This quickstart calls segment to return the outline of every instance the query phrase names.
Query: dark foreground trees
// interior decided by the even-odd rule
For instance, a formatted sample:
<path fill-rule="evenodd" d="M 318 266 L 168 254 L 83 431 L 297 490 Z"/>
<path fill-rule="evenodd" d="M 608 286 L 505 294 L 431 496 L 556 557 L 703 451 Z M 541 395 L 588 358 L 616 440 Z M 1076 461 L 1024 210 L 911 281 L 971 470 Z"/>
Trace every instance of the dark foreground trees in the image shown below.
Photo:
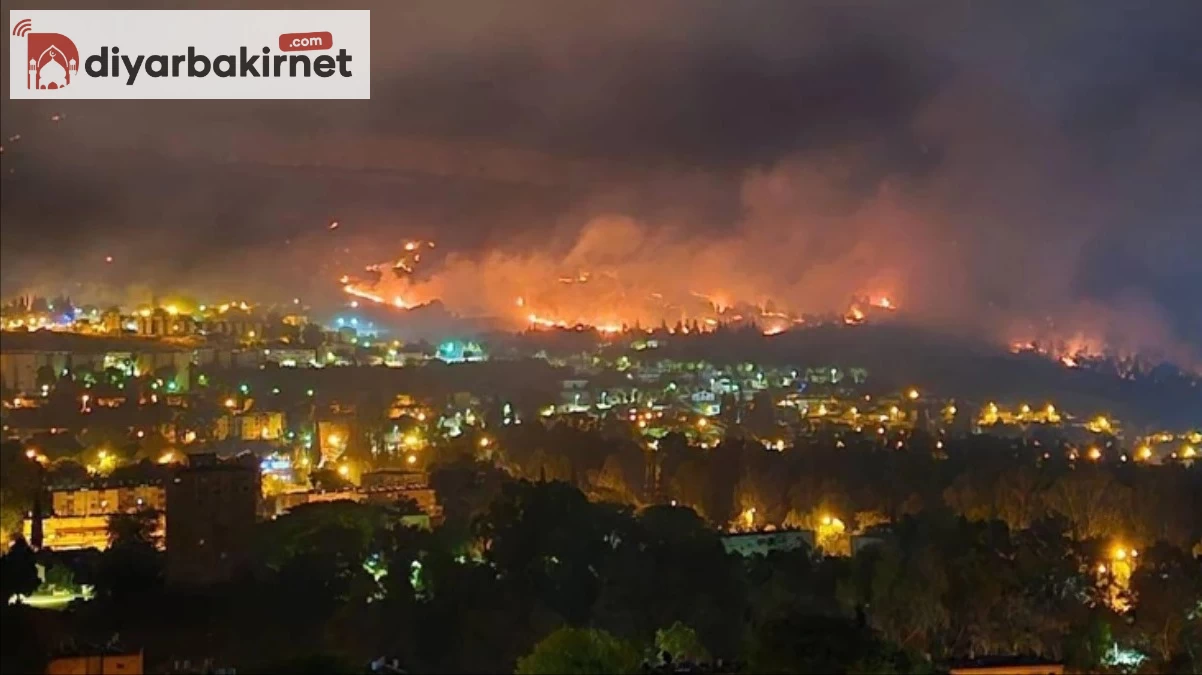
<path fill-rule="evenodd" d="M 1144 670 L 1198 671 L 1202 570 L 1192 554 L 1169 544 L 1146 548 L 1123 590 L 1104 585 L 1096 570 L 1109 542 L 1076 538 L 1064 519 L 1038 517 L 1017 531 L 998 520 L 969 520 L 946 509 L 930 509 L 897 519 L 887 537 L 853 557 L 828 557 L 803 549 L 744 559 L 726 552 L 719 532 L 687 507 L 655 506 L 642 509 L 592 502 L 568 483 L 462 480 L 455 517 L 433 532 L 402 527 L 398 508 L 344 502 L 312 505 L 260 524 L 250 575 L 220 586 L 182 591 L 161 585 L 162 556 L 148 542 L 142 520 L 115 520 L 113 546 L 99 555 L 71 560 L 77 580 L 96 584 L 97 597 L 46 623 L 29 618 L 43 613 L 23 607 L 5 609 L 4 640 L 21 639 L 25 663 L 65 640 L 104 642 L 119 633 L 123 642 L 144 648 L 151 669 L 185 659 L 258 672 L 344 672 L 378 658 L 395 659 L 409 672 L 631 672 L 668 662 L 718 660 L 749 672 L 921 672 L 972 654 L 1028 654 L 1062 661 L 1088 671 L 1107 670 L 1117 652 L 1139 654 Z M 19 547 L 3 559 L 6 589 L 28 587 L 29 556 Z M 1118 596 L 1134 607 L 1124 615 L 1108 606 Z M 487 491 L 489 498 L 473 498 L 472 489 Z"/>

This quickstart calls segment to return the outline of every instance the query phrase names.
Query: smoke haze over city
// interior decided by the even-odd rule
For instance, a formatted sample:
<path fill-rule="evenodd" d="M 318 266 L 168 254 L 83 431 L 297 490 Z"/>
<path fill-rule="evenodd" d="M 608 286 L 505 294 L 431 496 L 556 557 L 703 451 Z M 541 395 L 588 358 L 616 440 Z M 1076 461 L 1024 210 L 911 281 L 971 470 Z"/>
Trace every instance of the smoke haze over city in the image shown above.
<path fill-rule="evenodd" d="M 1202 52 L 1197 47 L 1200 4 L 1168 1 L 1139 6 L 1083 2 L 881 6 L 868 13 L 846 3 L 666 2 L 614 10 L 608 3 L 394 3 L 374 5 L 371 102 L 3 102 L 2 282 L 4 294 L 67 292 L 86 301 L 135 298 L 151 287 L 189 294 L 302 298 L 316 308 L 346 304 L 339 277 L 403 255 L 406 241 L 435 241 L 411 277 L 385 277 L 373 292 L 414 305 L 440 299 L 451 312 L 522 322 L 533 302 L 567 322 L 655 322 L 687 316 L 688 303 L 749 304 L 772 312 L 841 314 L 857 299 L 887 299 L 923 325 L 1006 340 L 1062 340 L 1197 363 L 1202 349 L 1202 189 Z"/>

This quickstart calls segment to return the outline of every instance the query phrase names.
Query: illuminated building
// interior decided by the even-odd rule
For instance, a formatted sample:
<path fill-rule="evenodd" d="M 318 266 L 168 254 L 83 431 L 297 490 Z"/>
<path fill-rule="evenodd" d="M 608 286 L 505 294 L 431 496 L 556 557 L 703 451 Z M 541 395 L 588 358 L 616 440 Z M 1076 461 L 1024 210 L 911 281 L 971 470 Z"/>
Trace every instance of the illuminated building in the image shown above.
<path fill-rule="evenodd" d="M 487 360 L 487 355 L 478 343 L 473 342 L 447 341 L 440 344 L 437 349 L 436 358 L 448 363 L 476 362 Z"/>
<path fill-rule="evenodd" d="M 246 311 L 230 306 L 227 311 L 204 323 L 204 329 L 207 334 L 226 337 L 241 342 L 251 342 L 263 339 L 265 332 L 265 325 L 263 321 L 255 317 Z"/>
<path fill-rule="evenodd" d="M 94 548 L 100 550 L 106 549 L 109 544 L 109 524 L 112 513 L 102 515 L 72 516 L 50 516 L 42 518 L 42 547 L 57 551 L 64 551 Z M 161 512 L 157 518 L 157 524 L 150 534 L 152 540 L 161 546 L 165 531 L 165 517 Z M 32 519 L 26 519 L 23 523 L 23 535 L 28 541 L 33 535 L 33 526 Z"/>
<path fill-rule="evenodd" d="M 260 440 L 278 440 L 283 437 L 284 429 L 284 422 L 283 413 L 276 411 L 256 411 L 222 416 L 215 420 L 213 432 L 216 440 L 236 439 L 245 441 Z"/>
<path fill-rule="evenodd" d="M 341 458 L 346 451 L 352 436 L 351 423 L 343 421 L 322 420 L 317 423 L 318 441 L 318 448 L 324 462 L 329 463 L 334 462 Z"/>
<path fill-rule="evenodd" d="M 255 463 L 240 460 L 220 461 L 213 454 L 195 454 L 190 456 L 189 465 L 178 470 L 167 486 L 167 509 L 170 516 L 167 526 L 167 580 L 173 584 L 205 584 L 229 580 L 245 565 L 253 537 L 261 487 L 259 467 Z"/>
<path fill-rule="evenodd" d="M 123 318 L 120 312 L 117 308 L 111 308 L 103 313 L 101 320 L 101 331 L 106 334 L 111 335 L 121 335 L 124 331 L 124 323 Z"/>
<path fill-rule="evenodd" d="M 364 490 L 370 490 L 386 488 L 425 488 L 428 483 L 428 476 L 423 472 L 398 469 L 383 469 L 364 473 L 362 477 L 362 486 Z"/>
<path fill-rule="evenodd" d="M 9 390 L 27 393 L 40 393 L 38 375 L 44 369 L 60 375 L 63 371 L 78 372 L 98 372 L 115 366 L 127 376 L 143 373 L 151 373 L 168 368 L 176 375 L 172 381 L 177 391 L 184 392 L 188 385 L 192 359 L 190 352 L 162 342 L 120 338 L 112 338 L 40 331 L 35 333 L 7 333 L 0 345 L 0 382 Z"/>
<path fill-rule="evenodd" d="M 951 665 L 948 671 L 951 675 L 1059 675 L 1065 672 L 1065 668 L 1063 664 L 1030 657 L 1013 657 L 1000 656 L 996 657 L 983 657 L 957 663 Z"/>
<path fill-rule="evenodd" d="M 190 317 L 170 312 L 162 308 L 157 308 L 151 311 L 144 310 L 136 315 L 135 322 L 137 335 L 145 337 L 181 337 L 189 335 L 195 332 L 195 323 Z"/>
<path fill-rule="evenodd" d="M 72 490 L 55 490 L 51 492 L 51 509 L 56 516 L 77 517 L 130 513 L 142 510 L 163 511 L 166 507 L 165 489 L 161 485 L 140 484 L 136 485 L 92 488 Z"/>
<path fill-rule="evenodd" d="M 140 651 L 132 653 L 94 653 L 65 655 L 50 659 L 46 667 L 46 675 L 140 675 L 144 674 L 143 653 Z"/>
<path fill-rule="evenodd" d="M 310 367 L 317 363 L 317 351 L 313 349 L 293 348 L 282 349 L 278 348 L 263 349 L 265 361 L 269 363 L 274 363 L 282 367 Z"/>
<path fill-rule="evenodd" d="M 41 518 L 44 547 L 56 550 L 72 550 L 89 548 L 106 549 L 109 542 L 109 520 L 112 515 L 150 511 L 158 513 L 158 524 L 150 535 L 161 543 L 164 533 L 165 490 L 162 486 L 151 484 L 103 485 L 79 489 L 51 490 L 50 495 L 51 514 Z M 33 518 L 28 518 L 23 525 L 26 538 L 30 539 L 33 534 Z"/>
<path fill-rule="evenodd" d="M 363 486 L 353 489 L 326 491 L 314 490 L 282 493 L 276 496 L 275 511 L 279 515 L 301 504 L 348 500 L 376 504 L 391 504 L 400 499 L 412 499 L 429 519 L 440 520 L 443 511 L 437 501 L 436 492 L 428 486 L 428 476 L 423 472 L 394 469 L 386 469 L 363 473 L 361 481 Z"/>
<path fill-rule="evenodd" d="M 589 410 L 592 404 L 592 397 L 588 389 L 589 381 L 585 379 L 566 379 L 561 382 L 558 411 L 565 413 L 581 412 Z"/>
<path fill-rule="evenodd" d="M 748 557 L 755 555 L 766 555 L 773 552 L 797 550 L 803 547 L 814 548 L 815 544 L 815 532 L 808 530 L 779 530 L 736 533 L 722 536 L 722 543 L 727 553 Z"/>
<path fill-rule="evenodd" d="M 422 487 L 389 486 L 366 490 L 361 488 L 329 491 L 314 490 L 282 493 L 276 496 L 275 514 L 282 514 L 295 507 L 304 504 L 340 501 L 350 501 L 385 505 L 392 504 L 401 499 L 412 499 L 423 512 L 424 517 L 434 520 L 440 519 L 442 515 L 442 508 L 437 502 L 436 492 L 432 488 Z"/>

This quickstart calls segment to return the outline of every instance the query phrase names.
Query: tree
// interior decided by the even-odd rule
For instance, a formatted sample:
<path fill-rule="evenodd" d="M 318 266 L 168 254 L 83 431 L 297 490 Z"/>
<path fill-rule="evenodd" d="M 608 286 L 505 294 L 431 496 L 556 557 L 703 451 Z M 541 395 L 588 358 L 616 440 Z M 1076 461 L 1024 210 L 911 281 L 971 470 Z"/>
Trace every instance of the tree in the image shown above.
<path fill-rule="evenodd" d="M 598 496 L 604 500 L 625 503 L 635 503 L 634 491 L 630 487 L 619 455 L 615 453 L 608 456 L 600 470 L 595 473 L 591 481 Z"/>
<path fill-rule="evenodd" d="M 108 533 L 110 547 L 154 546 L 153 539 L 153 534 L 158 524 L 158 513 L 150 510 L 144 510 L 133 513 L 123 513 L 110 516 L 108 524 Z"/>
<path fill-rule="evenodd" d="M 603 584 L 593 611 L 593 623 L 629 639 L 641 639 L 659 629 L 679 621 L 696 630 L 702 642 L 714 653 L 724 656 L 737 655 L 742 630 L 741 619 L 746 609 L 746 591 L 739 559 L 726 554 L 717 532 L 687 507 L 653 506 L 640 512 L 634 523 L 624 528 L 614 550 L 598 573 Z"/>
<path fill-rule="evenodd" d="M 40 585 L 40 581 L 36 567 L 36 557 L 33 551 L 23 539 L 18 539 L 4 556 L 0 557 L 0 598 L 6 606 L 11 598 L 18 595 L 27 596 L 33 593 Z"/>
<path fill-rule="evenodd" d="M 579 490 L 562 482 L 536 483 L 521 481 L 504 485 L 501 494 L 475 523 L 475 534 L 485 550 L 485 557 L 516 591 L 538 600 L 571 621 L 583 621 L 594 603 L 600 582 L 597 572 L 612 553 L 615 530 L 630 519 L 621 506 L 591 504 Z"/>
<path fill-rule="evenodd" d="M 1157 544 L 1145 551 L 1141 556 L 1137 567 L 1131 578 L 1131 589 L 1136 600 L 1134 627 L 1143 646 L 1159 661 L 1160 667 L 1168 671 L 1180 671 L 1181 663 L 1174 663 L 1178 659 L 1188 659 L 1192 673 L 1202 662 L 1202 633 L 1197 625 L 1202 622 L 1202 566 L 1187 554 L 1166 544 Z"/>
<path fill-rule="evenodd" d="M 1047 507 L 1069 519 L 1075 539 L 1111 536 L 1115 532 L 1122 532 L 1126 512 L 1130 511 L 1130 488 L 1115 482 L 1104 467 L 1086 467 L 1077 469 L 1061 476 L 1044 495 Z"/>
<path fill-rule="evenodd" d="M 518 675 L 565 675 L 603 673 L 621 674 L 638 672 L 641 664 L 641 654 L 637 647 L 602 630 L 566 627 L 562 627 L 553 632 L 535 645 L 531 653 L 519 659 L 515 671 Z"/>
<path fill-rule="evenodd" d="M 310 348 L 319 348 L 324 342 L 325 338 L 324 331 L 320 325 L 311 323 L 305 325 L 301 331 L 300 339 L 303 345 Z"/>
<path fill-rule="evenodd" d="M 40 388 L 46 388 L 51 387 L 57 382 L 57 374 L 51 366 L 47 365 L 43 365 L 36 370 L 36 385 Z"/>
<path fill-rule="evenodd" d="M 32 508 L 34 498 L 39 488 L 39 465 L 27 457 L 21 442 L 0 442 L 0 528 L 0 535 L 4 540 L 0 545 L 0 550 L 6 548 L 10 540 L 19 534 L 22 520 L 27 512 Z"/>
<path fill-rule="evenodd" d="M 707 662 L 710 658 L 710 654 L 701 641 L 694 629 L 681 622 L 677 621 L 667 628 L 660 629 L 656 632 L 655 645 L 657 655 L 666 655 L 673 662 L 689 661 L 696 663 Z"/>
<path fill-rule="evenodd" d="M 53 590 L 69 592 L 76 592 L 80 587 L 76 584 L 74 574 L 70 568 L 60 562 L 56 562 L 46 569 L 44 585 Z"/>
<path fill-rule="evenodd" d="M 160 586 L 163 576 L 163 556 L 156 548 L 152 535 L 158 524 L 158 513 L 147 510 L 131 514 L 115 514 L 109 518 L 109 546 L 101 555 L 96 572 L 96 585 L 98 592 L 117 598 L 147 593 Z"/>
<path fill-rule="evenodd" d="M 752 649 L 750 663 L 752 673 L 894 673 L 915 672 L 917 664 L 901 650 L 885 641 L 869 629 L 858 626 L 848 619 L 832 617 L 788 615 L 771 621 L 757 632 Z"/>
<path fill-rule="evenodd" d="M 283 586 L 295 589 L 304 588 L 317 613 L 332 610 L 336 604 L 353 599 L 364 600 L 379 588 L 365 566 L 371 556 L 379 552 L 375 546 L 391 518 L 388 507 L 357 503 L 347 500 L 299 505 L 285 515 L 257 526 L 256 557 L 267 573 L 274 574 Z M 394 576 L 390 570 L 390 581 L 408 578 L 406 572 Z M 376 567 L 385 567 L 388 561 L 375 560 Z"/>

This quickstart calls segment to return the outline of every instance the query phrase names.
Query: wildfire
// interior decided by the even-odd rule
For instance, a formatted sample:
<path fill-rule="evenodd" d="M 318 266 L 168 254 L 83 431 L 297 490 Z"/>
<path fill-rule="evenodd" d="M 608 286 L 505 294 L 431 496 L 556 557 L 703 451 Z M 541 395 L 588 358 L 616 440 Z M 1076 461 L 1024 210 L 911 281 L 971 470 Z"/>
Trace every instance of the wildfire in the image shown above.
<path fill-rule="evenodd" d="M 381 304 L 385 303 L 385 299 L 378 295 L 351 283 L 348 283 L 343 286 L 343 289 L 347 294 Z"/>
<path fill-rule="evenodd" d="M 533 313 L 528 313 L 526 318 L 531 328 L 558 329 L 593 330 L 599 333 L 612 335 L 622 333 L 624 329 L 622 325 L 614 323 L 591 323 L 582 321 L 574 323 L 546 317 Z"/>

